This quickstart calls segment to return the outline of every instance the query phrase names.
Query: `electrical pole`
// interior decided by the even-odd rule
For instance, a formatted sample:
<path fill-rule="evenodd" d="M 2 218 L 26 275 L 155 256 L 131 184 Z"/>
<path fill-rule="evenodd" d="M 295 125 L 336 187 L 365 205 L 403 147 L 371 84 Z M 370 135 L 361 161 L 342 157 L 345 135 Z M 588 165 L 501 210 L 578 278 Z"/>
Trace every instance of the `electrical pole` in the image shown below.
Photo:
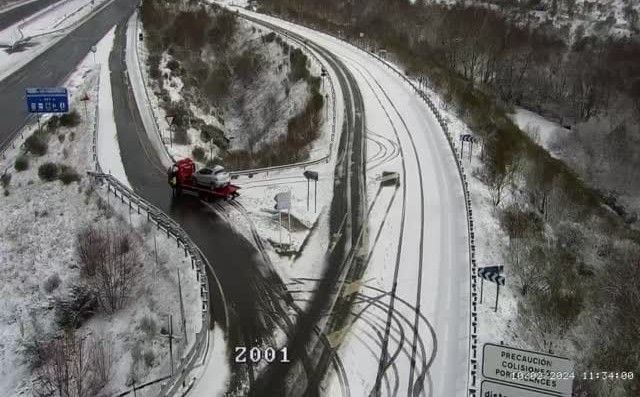
<path fill-rule="evenodd" d="M 180 305 L 181 317 L 182 327 L 185 344 L 186 345 L 188 344 L 187 340 L 186 321 L 184 311 L 184 306 L 182 294 L 181 289 L 181 282 L 180 273 L 179 269 L 177 269 L 178 281 L 178 288 L 180 301 Z"/>

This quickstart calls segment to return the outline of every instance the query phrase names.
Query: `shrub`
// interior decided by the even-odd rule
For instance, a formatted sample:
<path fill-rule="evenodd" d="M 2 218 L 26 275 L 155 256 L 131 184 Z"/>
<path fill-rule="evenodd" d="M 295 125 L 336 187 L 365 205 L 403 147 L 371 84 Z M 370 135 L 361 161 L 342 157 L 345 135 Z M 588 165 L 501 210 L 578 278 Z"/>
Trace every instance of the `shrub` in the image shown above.
<path fill-rule="evenodd" d="M 140 329 L 147 334 L 148 337 L 152 337 L 156 335 L 157 329 L 157 325 L 155 321 L 151 316 L 147 315 L 146 315 L 141 319 L 140 324 Z"/>
<path fill-rule="evenodd" d="M 190 144 L 190 140 L 186 129 L 182 127 L 176 127 L 174 128 L 173 137 L 173 141 L 177 144 L 186 145 Z"/>
<path fill-rule="evenodd" d="M 231 78 L 227 69 L 220 66 L 210 72 L 208 77 L 204 84 L 204 93 L 213 103 L 217 104 L 221 102 L 229 93 L 231 82 Z"/>
<path fill-rule="evenodd" d="M 54 304 L 56 321 L 59 326 L 65 329 L 77 329 L 97 311 L 98 307 L 98 299 L 95 290 L 85 285 L 73 285 L 67 299 L 57 299 Z"/>
<path fill-rule="evenodd" d="M 46 126 L 49 131 L 55 131 L 58 127 L 60 124 L 60 119 L 58 116 L 54 115 L 47 121 Z"/>
<path fill-rule="evenodd" d="M 38 170 L 38 174 L 41 179 L 48 182 L 56 180 L 58 176 L 59 170 L 58 165 L 52 162 L 48 162 L 41 165 Z"/>
<path fill-rule="evenodd" d="M 161 59 L 160 55 L 158 54 L 150 54 L 148 57 L 147 62 L 149 69 L 149 76 L 153 79 L 159 79 L 161 75 L 161 73 L 159 67 Z"/>
<path fill-rule="evenodd" d="M 34 133 L 26 139 L 24 144 L 26 151 L 36 156 L 42 156 L 47 153 L 48 147 L 46 136 L 42 133 Z"/>
<path fill-rule="evenodd" d="M 202 147 L 198 146 L 197 146 L 193 149 L 192 154 L 194 159 L 201 162 L 205 159 L 205 151 Z"/>
<path fill-rule="evenodd" d="M 73 182 L 80 182 L 80 175 L 76 171 L 76 170 L 69 166 L 65 165 L 59 165 L 59 173 L 58 177 L 63 184 L 67 185 Z"/>
<path fill-rule="evenodd" d="M 212 140 L 215 145 L 221 148 L 225 148 L 229 145 L 222 130 L 212 125 L 206 124 L 201 128 L 201 139 L 206 142 L 208 142 Z"/>
<path fill-rule="evenodd" d="M 44 281 L 43 286 L 44 291 L 48 294 L 52 293 L 59 286 L 61 282 L 61 280 L 58 274 L 56 273 L 55 273 L 49 277 Z"/>
<path fill-rule="evenodd" d="M 147 349 L 149 350 L 145 350 L 142 357 L 144 362 L 147 367 L 152 367 L 155 360 L 155 355 L 153 351 L 154 350 Z"/>
<path fill-rule="evenodd" d="M 263 40 L 267 43 L 271 43 L 272 42 L 276 39 L 276 35 L 275 32 L 270 32 L 270 33 L 263 36 Z"/>
<path fill-rule="evenodd" d="M 60 125 L 64 126 L 65 127 L 74 127 L 80 124 L 81 119 L 79 114 L 76 110 L 72 110 L 71 112 L 64 114 L 60 117 Z"/>
<path fill-rule="evenodd" d="M 175 60 L 176 59 L 172 59 L 168 61 L 166 65 L 168 69 L 169 69 L 173 72 L 175 72 L 180 69 L 180 65 L 179 61 Z"/>
<path fill-rule="evenodd" d="M 99 228 L 92 225 L 78 232 L 77 239 L 77 250 L 80 263 L 81 275 L 89 286 L 95 291 L 98 303 L 106 312 L 113 313 L 123 307 L 127 301 L 138 276 L 141 265 L 140 260 L 142 254 L 138 245 L 134 245 L 135 237 L 129 229 L 111 227 Z"/>
<path fill-rule="evenodd" d="M 239 79 L 246 84 L 253 80 L 258 72 L 261 64 L 264 64 L 261 56 L 257 53 L 250 50 L 246 50 L 241 54 L 235 57 L 232 61 L 234 72 L 238 79 Z"/>
<path fill-rule="evenodd" d="M 307 79 L 309 76 L 309 72 L 307 68 L 307 57 L 300 49 L 296 48 L 289 53 L 291 68 L 290 72 L 289 77 L 292 82 L 295 82 L 301 79 Z"/>
<path fill-rule="evenodd" d="M 9 185 L 11 181 L 12 175 L 9 173 L 6 172 L 0 176 L 0 183 L 2 186 L 2 187 L 6 189 Z"/>

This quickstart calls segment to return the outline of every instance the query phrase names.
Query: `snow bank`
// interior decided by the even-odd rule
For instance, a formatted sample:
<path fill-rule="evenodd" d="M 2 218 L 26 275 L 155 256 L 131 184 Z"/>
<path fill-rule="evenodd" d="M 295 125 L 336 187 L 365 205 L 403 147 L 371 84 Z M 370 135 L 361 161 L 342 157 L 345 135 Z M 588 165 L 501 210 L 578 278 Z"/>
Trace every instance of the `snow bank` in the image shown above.
<path fill-rule="evenodd" d="M 115 27 L 113 27 L 101 41 L 97 44 L 96 61 L 100 67 L 99 90 L 99 96 L 98 135 L 97 144 L 98 160 L 104 173 L 110 173 L 127 186 L 131 187 L 127 178 L 122 161 L 117 136 L 117 131 L 113 109 L 113 103 L 109 64 L 109 57 L 112 48 L 115 35 Z"/>

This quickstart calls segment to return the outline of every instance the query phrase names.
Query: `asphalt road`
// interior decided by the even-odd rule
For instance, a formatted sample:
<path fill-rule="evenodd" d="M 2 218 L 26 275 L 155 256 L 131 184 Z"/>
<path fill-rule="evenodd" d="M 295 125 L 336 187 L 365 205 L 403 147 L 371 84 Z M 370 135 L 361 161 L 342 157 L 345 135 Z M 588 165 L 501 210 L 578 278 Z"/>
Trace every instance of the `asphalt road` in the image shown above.
<path fill-rule="evenodd" d="M 40 0 L 21 6 L 17 7 L 5 12 L 0 13 L 0 31 L 37 12 L 42 9 L 61 0 Z"/>
<path fill-rule="evenodd" d="M 228 306 L 230 321 L 228 325 L 229 346 L 259 346 L 263 344 L 275 347 L 272 338 L 274 329 L 283 328 L 287 333 L 289 320 L 284 307 L 288 298 L 284 285 L 278 276 L 263 260 L 256 248 L 207 205 L 194 196 L 187 194 L 174 198 L 168 185 L 166 173 L 145 131 L 133 93 L 127 82 L 125 55 L 126 37 L 126 22 L 117 27 L 114 47 L 110 59 L 112 94 L 119 145 L 127 177 L 136 192 L 177 221 L 199 247 L 212 265 L 222 286 Z M 252 381 L 252 371 L 242 368 L 234 373 L 230 388 L 241 388 L 244 380 Z M 222 320 L 221 299 L 214 294 L 211 298 L 212 320 Z M 214 285 L 213 275 L 208 274 L 210 285 Z M 238 369 L 238 365 L 232 362 L 232 368 Z"/>
<path fill-rule="evenodd" d="M 68 75 L 87 54 L 92 46 L 96 44 L 107 32 L 112 27 L 126 19 L 133 11 L 137 3 L 130 0 L 116 0 L 99 12 L 60 41 L 48 49 L 22 68 L 0 82 L 0 109 L 2 109 L 2 122 L 0 126 L 0 150 L 6 146 L 27 120 L 28 115 L 25 100 L 25 89 L 29 87 L 45 87 L 56 86 L 62 83 Z"/>

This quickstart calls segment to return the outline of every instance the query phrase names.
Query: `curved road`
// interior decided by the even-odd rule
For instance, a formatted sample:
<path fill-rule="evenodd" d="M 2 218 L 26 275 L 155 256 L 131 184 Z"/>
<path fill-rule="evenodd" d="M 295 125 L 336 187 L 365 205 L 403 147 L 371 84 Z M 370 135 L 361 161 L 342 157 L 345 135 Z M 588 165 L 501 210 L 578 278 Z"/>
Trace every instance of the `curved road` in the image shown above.
<path fill-rule="evenodd" d="M 330 52 L 342 62 L 353 76 L 363 95 L 367 131 L 373 131 L 399 146 L 399 156 L 384 163 L 384 170 L 399 172 L 402 182 L 395 201 L 390 188 L 385 188 L 377 202 L 369 204 L 374 210 L 369 220 L 372 235 L 381 230 L 386 237 L 371 241 L 364 281 L 387 295 L 380 298 L 380 304 L 386 307 L 387 313 L 380 337 L 383 348 L 371 344 L 371 349 L 379 353 L 374 366 L 362 358 L 369 352 L 353 346 L 348 340 L 339 353 L 345 368 L 349 368 L 352 395 L 376 395 L 386 389 L 387 375 L 399 374 L 394 381 L 398 395 L 424 396 L 462 396 L 467 394 L 468 366 L 469 362 L 470 270 L 465 204 L 461 181 L 451 150 L 434 114 L 415 92 L 395 71 L 367 53 L 331 36 L 275 18 L 238 9 L 242 13 L 299 35 Z M 393 320 L 398 316 L 406 317 L 412 324 L 404 329 L 404 342 L 399 345 Z M 329 379 L 323 383 L 329 396 L 339 393 L 340 385 Z M 354 336 L 366 336 L 367 328 L 356 321 L 349 332 Z M 369 197 L 376 196 L 376 183 L 368 183 Z M 323 290 L 319 280 L 315 289 Z M 406 355 L 397 355 L 397 351 L 407 351 Z M 373 171 L 368 178 L 377 176 Z"/>

